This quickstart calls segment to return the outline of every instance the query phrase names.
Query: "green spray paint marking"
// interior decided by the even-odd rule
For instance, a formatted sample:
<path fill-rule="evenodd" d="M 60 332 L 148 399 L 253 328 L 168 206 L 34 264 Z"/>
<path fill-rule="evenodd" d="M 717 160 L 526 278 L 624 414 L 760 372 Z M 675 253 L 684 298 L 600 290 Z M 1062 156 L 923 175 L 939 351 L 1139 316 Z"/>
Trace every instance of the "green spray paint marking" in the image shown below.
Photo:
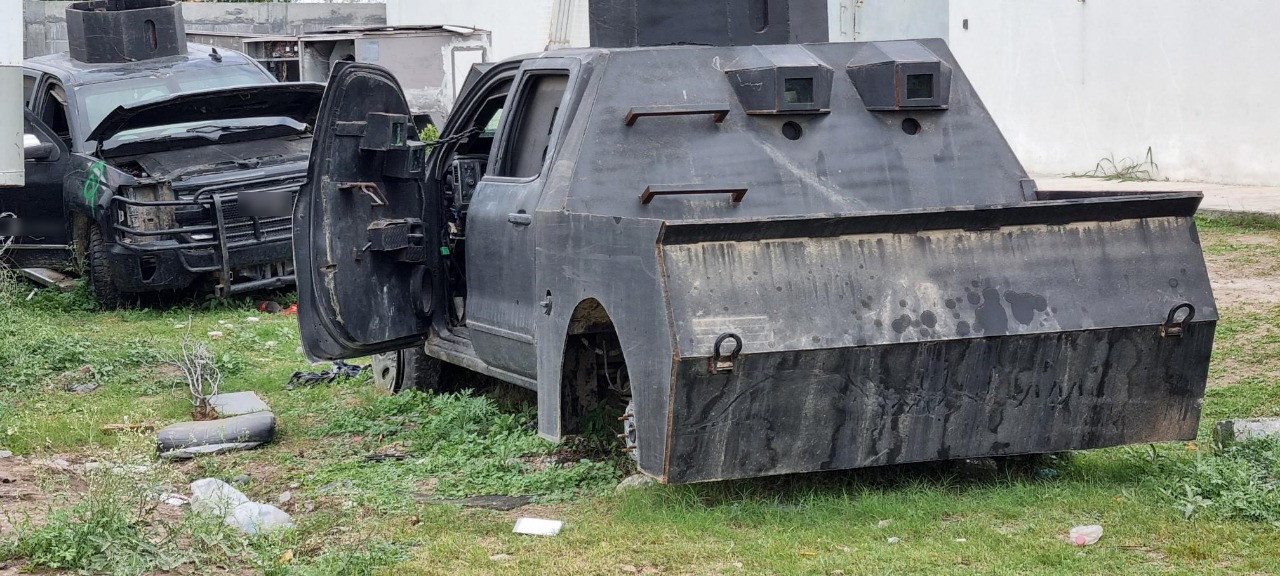
<path fill-rule="evenodd" d="M 91 211 L 91 214 L 96 218 L 96 206 L 97 192 L 105 171 L 104 166 L 104 162 L 100 160 L 91 165 L 87 172 L 87 177 L 82 188 L 82 196 Z"/>

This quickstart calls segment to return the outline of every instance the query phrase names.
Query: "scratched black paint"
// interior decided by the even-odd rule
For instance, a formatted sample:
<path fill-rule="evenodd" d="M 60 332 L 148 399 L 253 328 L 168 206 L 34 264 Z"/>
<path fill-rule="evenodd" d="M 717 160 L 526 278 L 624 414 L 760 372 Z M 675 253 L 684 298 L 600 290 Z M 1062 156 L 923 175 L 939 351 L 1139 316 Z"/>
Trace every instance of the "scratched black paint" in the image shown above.
<path fill-rule="evenodd" d="M 1195 439 L 1216 322 L 1195 323 L 1184 338 L 1159 338 L 1153 327 L 974 339 L 803 352 L 765 353 L 743 357 L 733 375 L 709 375 L 703 361 L 681 361 L 675 389 L 671 482 L 689 482 L 958 458 L 1039 453 L 1157 441 Z"/>

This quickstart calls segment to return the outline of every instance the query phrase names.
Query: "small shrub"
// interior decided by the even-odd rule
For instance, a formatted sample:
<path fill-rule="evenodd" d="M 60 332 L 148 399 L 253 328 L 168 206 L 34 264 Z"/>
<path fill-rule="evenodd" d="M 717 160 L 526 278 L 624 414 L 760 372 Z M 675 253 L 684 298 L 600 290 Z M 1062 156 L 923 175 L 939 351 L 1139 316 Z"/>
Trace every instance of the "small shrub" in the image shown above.
<path fill-rule="evenodd" d="M 189 337 L 184 337 L 179 344 L 180 353 L 166 361 L 181 372 L 188 385 L 188 397 L 194 408 L 194 414 L 197 419 L 210 419 L 216 417 L 209 403 L 209 397 L 217 395 L 223 381 L 223 377 L 214 354 L 204 342 L 195 341 Z"/>
<path fill-rule="evenodd" d="M 1178 507 L 1188 519 L 1202 515 L 1266 522 L 1280 526 L 1280 440 L 1256 440 L 1230 446 L 1215 454 L 1203 453 L 1192 459 L 1172 463 L 1171 475 L 1175 480 L 1164 492 L 1176 501 Z"/>
<path fill-rule="evenodd" d="M 115 574 L 138 574 L 158 570 L 169 570 L 190 560 L 175 544 L 176 532 L 148 522 L 146 517 L 155 505 L 135 485 L 127 487 L 123 479 L 99 477 L 92 480 L 83 500 L 69 507 L 53 510 L 38 524 L 30 519 L 17 519 L 15 535 L 11 540 L 0 542 L 0 560 L 24 560 L 35 567 Z"/>
<path fill-rule="evenodd" d="M 1159 170 L 1158 164 L 1154 161 L 1152 148 L 1148 147 L 1143 161 L 1136 161 L 1130 158 L 1124 158 L 1117 160 L 1112 156 L 1104 158 L 1098 162 L 1093 170 L 1083 173 L 1073 173 L 1069 177 L 1078 178 L 1095 178 L 1118 181 L 1131 182 L 1155 180 Z"/>

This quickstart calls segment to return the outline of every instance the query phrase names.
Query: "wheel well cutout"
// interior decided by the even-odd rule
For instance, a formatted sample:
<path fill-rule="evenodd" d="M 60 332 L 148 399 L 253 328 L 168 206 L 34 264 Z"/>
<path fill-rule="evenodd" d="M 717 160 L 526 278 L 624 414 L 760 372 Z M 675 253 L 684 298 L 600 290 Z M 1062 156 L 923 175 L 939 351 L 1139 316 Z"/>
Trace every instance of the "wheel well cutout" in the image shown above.
<path fill-rule="evenodd" d="M 576 307 L 570 321 L 563 359 L 561 390 L 561 429 L 565 435 L 603 433 L 614 428 L 631 398 L 630 384 L 622 348 L 612 321 L 600 302 L 589 298 Z"/>

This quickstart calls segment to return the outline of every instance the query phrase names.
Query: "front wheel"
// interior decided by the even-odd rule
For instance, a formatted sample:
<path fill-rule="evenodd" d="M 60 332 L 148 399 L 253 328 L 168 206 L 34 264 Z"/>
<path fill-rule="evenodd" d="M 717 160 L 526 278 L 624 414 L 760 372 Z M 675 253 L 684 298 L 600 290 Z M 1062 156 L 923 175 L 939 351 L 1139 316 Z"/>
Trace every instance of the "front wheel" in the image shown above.
<path fill-rule="evenodd" d="M 87 254 L 90 290 L 96 302 L 100 308 L 109 310 L 119 308 L 123 302 L 123 296 L 114 283 L 110 263 L 107 244 L 98 225 L 92 224 L 88 231 Z"/>
<path fill-rule="evenodd" d="M 375 385 L 393 394 L 408 390 L 431 391 L 442 391 L 444 387 L 442 382 L 443 362 L 426 354 L 422 346 L 392 352 L 374 355 L 372 359 L 373 378 Z"/>

